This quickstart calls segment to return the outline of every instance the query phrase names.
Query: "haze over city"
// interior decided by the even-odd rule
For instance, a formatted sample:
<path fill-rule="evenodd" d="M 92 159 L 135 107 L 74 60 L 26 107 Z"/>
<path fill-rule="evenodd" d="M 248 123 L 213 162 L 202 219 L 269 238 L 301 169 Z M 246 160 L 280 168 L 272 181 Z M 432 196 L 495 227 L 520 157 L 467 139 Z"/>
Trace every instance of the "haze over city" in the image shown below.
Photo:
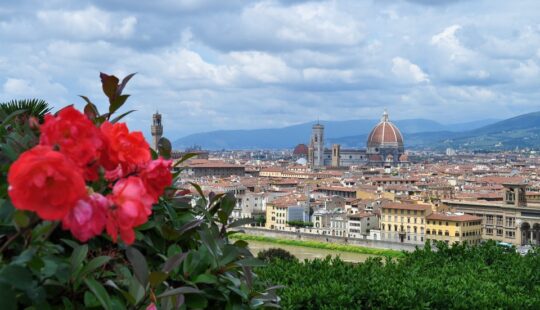
<path fill-rule="evenodd" d="M 167 136 L 173 140 L 192 133 L 222 129 L 274 128 L 317 120 L 379 119 L 383 109 L 387 108 L 393 119 L 425 118 L 447 124 L 491 118 L 500 119 L 538 110 L 540 39 L 540 2 L 536 1 L 261 1 L 168 1 L 137 2 L 117 0 L 111 1 L 3 1 L 0 11 L 0 37 L 3 47 L 0 53 L 0 100 L 33 97 L 43 98 L 56 107 L 73 103 L 81 109 L 84 103 L 77 94 L 89 95 L 103 110 L 106 102 L 101 93 L 98 73 L 102 71 L 119 76 L 139 72 L 125 92 L 132 95 L 130 107 L 139 111 L 126 118 L 131 128 L 143 131 L 149 138 L 150 115 L 158 109 L 162 114 Z"/>

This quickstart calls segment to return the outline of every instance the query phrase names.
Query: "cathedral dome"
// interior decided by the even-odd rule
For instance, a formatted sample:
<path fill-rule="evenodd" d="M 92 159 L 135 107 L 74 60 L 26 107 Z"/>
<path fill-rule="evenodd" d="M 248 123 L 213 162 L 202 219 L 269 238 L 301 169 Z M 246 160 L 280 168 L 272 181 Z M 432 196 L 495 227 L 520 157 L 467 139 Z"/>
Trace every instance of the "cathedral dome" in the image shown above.
<path fill-rule="evenodd" d="M 388 115 L 386 111 L 385 111 L 381 120 L 373 129 L 368 137 L 367 144 L 367 148 L 403 148 L 403 138 L 401 133 L 397 127 L 393 123 L 388 120 Z"/>
<path fill-rule="evenodd" d="M 308 154 L 308 147 L 304 144 L 298 144 L 295 148 L 293 152 L 293 155 L 300 156 L 307 156 Z"/>

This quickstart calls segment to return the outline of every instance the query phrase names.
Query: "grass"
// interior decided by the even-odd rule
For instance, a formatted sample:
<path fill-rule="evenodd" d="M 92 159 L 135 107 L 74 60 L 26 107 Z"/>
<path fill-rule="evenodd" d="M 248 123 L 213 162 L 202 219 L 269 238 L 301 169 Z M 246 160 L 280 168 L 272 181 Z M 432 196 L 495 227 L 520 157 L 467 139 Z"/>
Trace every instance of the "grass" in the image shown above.
<path fill-rule="evenodd" d="M 243 240 L 247 241 L 251 240 L 279 244 L 294 246 L 300 246 L 312 248 L 331 250 L 346 252 L 392 257 L 400 257 L 404 256 L 403 252 L 395 250 L 385 249 L 380 249 L 365 247 L 332 243 L 314 241 L 296 240 L 276 238 L 271 237 L 250 235 L 241 233 L 230 235 L 230 238 Z"/>

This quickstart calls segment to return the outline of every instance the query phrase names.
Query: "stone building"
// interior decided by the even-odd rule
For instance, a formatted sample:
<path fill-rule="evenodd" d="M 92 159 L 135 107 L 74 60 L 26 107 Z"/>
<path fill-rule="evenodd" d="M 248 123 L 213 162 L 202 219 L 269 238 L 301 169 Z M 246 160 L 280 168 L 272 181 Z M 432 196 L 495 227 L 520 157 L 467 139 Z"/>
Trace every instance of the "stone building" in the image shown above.
<path fill-rule="evenodd" d="M 153 116 L 153 121 L 151 126 L 152 144 L 153 149 L 156 150 L 158 149 L 158 143 L 161 138 L 163 134 L 163 128 L 161 120 L 161 114 L 160 114 L 156 110 L 156 112 Z"/>
<path fill-rule="evenodd" d="M 369 135 L 367 142 L 367 149 L 343 149 L 340 144 L 333 144 L 329 149 L 325 148 L 324 131 L 324 126 L 319 123 L 313 125 L 310 143 L 308 149 L 308 162 L 309 166 L 315 169 L 320 169 L 324 167 L 331 167 L 335 168 L 362 165 L 368 163 L 375 166 L 394 166 L 406 161 L 406 156 L 404 152 L 403 136 L 397 127 L 389 121 L 388 113 L 385 111 L 381 120 L 373 129 Z"/>
<path fill-rule="evenodd" d="M 527 203 L 525 192 L 527 184 L 508 184 L 503 184 L 504 188 L 503 193 L 503 201 L 486 201 L 442 200 L 442 203 L 456 211 L 482 218 L 482 239 L 490 239 L 502 242 L 510 243 L 516 245 L 528 245 L 526 244 L 540 245 L 540 204 L 532 203 Z"/>

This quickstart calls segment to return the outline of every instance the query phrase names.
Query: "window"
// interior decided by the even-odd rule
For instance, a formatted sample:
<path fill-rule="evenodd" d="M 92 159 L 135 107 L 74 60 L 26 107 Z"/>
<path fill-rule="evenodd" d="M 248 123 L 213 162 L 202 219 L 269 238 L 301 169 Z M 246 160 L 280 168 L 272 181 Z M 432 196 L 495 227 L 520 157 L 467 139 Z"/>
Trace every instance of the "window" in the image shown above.
<path fill-rule="evenodd" d="M 450 225 L 447 223 L 449 222 L 444 223 L 446 224 L 446 226 Z"/>
<path fill-rule="evenodd" d="M 505 234 L 506 238 L 514 239 L 515 237 L 515 232 L 513 231 L 506 231 Z"/>
<path fill-rule="evenodd" d="M 515 218 L 513 217 L 506 217 L 505 221 L 506 227 L 514 227 L 515 225 Z"/>
<path fill-rule="evenodd" d="M 503 230 L 501 229 L 497 229 L 497 236 L 502 236 L 503 234 Z"/>
<path fill-rule="evenodd" d="M 447 229 L 445 232 L 445 236 L 449 236 L 449 232 Z"/>
<path fill-rule="evenodd" d="M 431 234 L 430 233 L 430 229 L 427 229 L 426 232 L 427 235 Z"/>
<path fill-rule="evenodd" d="M 491 228 L 486 228 L 486 235 L 493 235 L 493 229 Z"/>

